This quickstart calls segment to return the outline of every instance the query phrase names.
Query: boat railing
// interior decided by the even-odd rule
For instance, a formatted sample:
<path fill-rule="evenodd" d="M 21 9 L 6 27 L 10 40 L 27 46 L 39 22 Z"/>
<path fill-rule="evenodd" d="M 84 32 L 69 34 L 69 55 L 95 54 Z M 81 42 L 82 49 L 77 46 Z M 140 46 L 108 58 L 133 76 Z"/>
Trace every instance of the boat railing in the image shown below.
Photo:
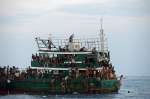
<path fill-rule="evenodd" d="M 71 48 L 70 47 L 74 50 L 71 51 L 77 51 L 75 52 L 82 51 L 92 51 L 94 47 L 97 51 L 100 51 L 100 42 L 99 38 L 95 38 L 81 39 L 73 39 L 73 41 L 71 42 L 69 42 L 69 39 L 54 39 L 50 40 L 46 39 L 36 38 L 36 40 L 38 47 L 39 51 L 53 52 L 58 51 L 58 52 L 61 51 L 68 51 L 67 49 Z M 107 49 L 106 47 L 105 49 Z"/>

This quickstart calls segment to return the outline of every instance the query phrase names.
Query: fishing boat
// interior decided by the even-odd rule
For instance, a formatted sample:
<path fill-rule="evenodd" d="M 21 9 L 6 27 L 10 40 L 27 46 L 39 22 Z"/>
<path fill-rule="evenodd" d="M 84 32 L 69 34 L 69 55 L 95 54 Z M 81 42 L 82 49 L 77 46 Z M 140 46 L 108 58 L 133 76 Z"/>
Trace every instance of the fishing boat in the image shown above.
<path fill-rule="evenodd" d="M 104 31 L 101 23 L 101 27 L 100 32 L 97 38 L 92 38 L 82 39 L 74 38 L 74 34 L 72 34 L 69 38 L 65 39 L 53 39 L 51 35 L 46 39 L 43 39 L 39 37 L 36 37 L 35 40 L 37 44 L 38 50 L 35 54 L 32 54 L 31 65 L 31 67 L 28 67 L 25 71 L 17 72 L 14 73 L 14 78 L 12 79 L 8 78 L 0 81 L 0 93 L 19 94 L 17 93 L 38 94 L 94 94 L 109 93 L 118 92 L 120 88 L 120 80 L 116 75 L 114 67 L 111 62 L 109 48 L 108 50 L 107 40 L 105 36 Z"/>

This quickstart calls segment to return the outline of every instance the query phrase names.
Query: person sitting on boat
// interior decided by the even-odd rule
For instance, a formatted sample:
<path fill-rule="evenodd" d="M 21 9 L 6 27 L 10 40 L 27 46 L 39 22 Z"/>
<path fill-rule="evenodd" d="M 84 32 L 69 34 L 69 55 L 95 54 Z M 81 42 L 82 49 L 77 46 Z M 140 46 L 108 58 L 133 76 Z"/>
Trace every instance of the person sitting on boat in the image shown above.
<path fill-rule="evenodd" d="M 97 50 L 96 52 L 96 48 L 95 46 L 92 50 L 92 54 L 96 54 Z"/>
<path fill-rule="evenodd" d="M 61 46 L 59 46 L 59 50 L 60 52 L 64 51 L 63 47 L 62 49 Z"/>
<path fill-rule="evenodd" d="M 35 61 L 36 59 L 36 57 L 33 53 L 32 55 L 32 60 Z"/>
<path fill-rule="evenodd" d="M 74 34 L 72 34 L 69 38 L 69 42 L 72 43 L 73 41 Z"/>
<path fill-rule="evenodd" d="M 51 47 L 52 43 L 49 39 L 48 41 L 48 47 L 51 51 Z"/>
<path fill-rule="evenodd" d="M 66 87 L 65 86 L 65 79 L 62 78 L 61 86 L 62 94 L 66 93 L 65 92 Z"/>

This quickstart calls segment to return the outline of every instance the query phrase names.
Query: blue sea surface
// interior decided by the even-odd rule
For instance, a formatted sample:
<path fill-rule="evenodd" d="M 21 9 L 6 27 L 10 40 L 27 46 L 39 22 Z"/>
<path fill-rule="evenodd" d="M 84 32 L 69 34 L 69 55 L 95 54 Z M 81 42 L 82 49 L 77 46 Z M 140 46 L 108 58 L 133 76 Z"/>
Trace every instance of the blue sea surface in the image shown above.
<path fill-rule="evenodd" d="M 118 93 L 106 94 L 87 95 L 28 95 L 24 94 L 14 95 L 8 95 L 0 96 L 0 99 L 86 99 L 84 98 L 89 99 L 150 99 L 150 78 L 149 76 L 143 77 L 144 76 L 140 76 L 138 77 L 127 77 L 124 79 L 123 79 L 121 88 L 119 92 Z"/>

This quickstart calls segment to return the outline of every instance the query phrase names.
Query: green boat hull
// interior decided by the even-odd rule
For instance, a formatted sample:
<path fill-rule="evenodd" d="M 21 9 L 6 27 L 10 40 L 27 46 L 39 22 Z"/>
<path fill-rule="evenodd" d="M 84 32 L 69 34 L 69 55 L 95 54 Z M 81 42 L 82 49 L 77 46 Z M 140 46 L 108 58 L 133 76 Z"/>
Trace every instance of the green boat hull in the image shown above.
<path fill-rule="evenodd" d="M 97 81 L 92 78 L 87 80 L 89 81 L 87 82 L 86 82 L 83 80 L 76 79 L 71 81 L 68 85 L 63 88 L 60 81 L 55 81 L 53 85 L 51 84 L 50 80 L 29 80 L 15 81 L 11 81 L 9 84 L 5 82 L 0 81 L 0 93 L 3 94 L 1 93 L 7 94 L 8 92 L 12 94 L 24 93 L 31 94 L 87 94 L 94 94 L 107 93 L 118 92 L 118 91 L 120 87 L 120 82 L 117 80 L 105 80 Z"/>

